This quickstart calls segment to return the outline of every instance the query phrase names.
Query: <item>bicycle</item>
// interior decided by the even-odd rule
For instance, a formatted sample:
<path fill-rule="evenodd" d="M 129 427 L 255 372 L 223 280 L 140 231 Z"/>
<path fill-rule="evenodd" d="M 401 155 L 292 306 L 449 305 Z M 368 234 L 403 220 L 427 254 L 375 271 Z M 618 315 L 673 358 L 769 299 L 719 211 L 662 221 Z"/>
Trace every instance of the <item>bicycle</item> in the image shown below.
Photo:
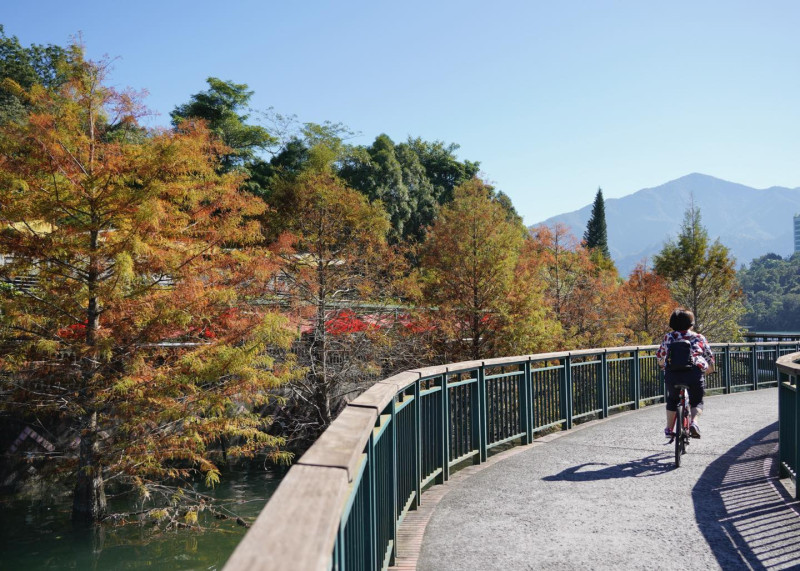
<path fill-rule="evenodd" d="M 688 386 L 684 385 L 675 385 L 676 388 L 680 390 L 672 439 L 669 441 L 675 443 L 675 462 L 676 468 L 680 468 L 682 455 L 686 453 L 686 448 L 690 442 L 690 434 L 691 414 L 689 405 Z"/>

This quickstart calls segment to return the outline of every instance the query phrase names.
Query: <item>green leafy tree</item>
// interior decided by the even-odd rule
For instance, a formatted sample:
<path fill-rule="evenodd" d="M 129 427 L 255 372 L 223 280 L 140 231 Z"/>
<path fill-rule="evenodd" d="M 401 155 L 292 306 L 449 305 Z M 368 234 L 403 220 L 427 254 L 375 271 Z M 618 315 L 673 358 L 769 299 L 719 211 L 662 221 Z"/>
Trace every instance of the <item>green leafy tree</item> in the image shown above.
<path fill-rule="evenodd" d="M 746 298 L 745 304 L 747 311 L 742 322 L 754 331 L 800 331 L 800 254 L 796 253 L 786 259 L 772 253 L 763 256 L 752 261 L 749 267 L 741 269 L 737 274 Z"/>
<path fill-rule="evenodd" d="M 279 151 L 267 162 L 258 163 L 251 170 L 251 177 L 261 190 L 260 195 L 270 203 L 274 187 L 284 185 L 288 180 L 293 180 L 306 171 L 328 172 L 335 173 L 350 152 L 350 147 L 344 142 L 354 134 L 346 127 L 340 123 L 325 122 L 321 124 L 313 123 L 306 123 L 291 136 L 285 139 Z M 290 125 L 294 123 L 293 119 L 284 119 Z"/>
<path fill-rule="evenodd" d="M 440 206 L 452 201 L 455 188 L 471 180 L 478 175 L 480 168 L 479 162 L 467 161 L 459 161 L 454 153 L 461 147 L 453 143 L 448 145 L 440 141 L 429 142 L 418 138 L 409 138 L 407 143 L 417 156 L 426 173 L 428 179 L 433 187 L 433 197 Z M 432 220 L 422 221 L 429 224 Z"/>
<path fill-rule="evenodd" d="M 192 95 L 189 102 L 178 106 L 171 113 L 173 125 L 177 127 L 187 119 L 201 119 L 206 121 L 208 127 L 227 147 L 220 152 L 220 167 L 222 172 L 230 172 L 237 170 L 244 172 L 249 182 L 245 182 L 246 188 L 256 194 L 264 194 L 264 171 L 268 168 L 265 160 L 261 158 L 261 153 L 274 147 L 278 142 L 263 126 L 248 124 L 249 116 L 245 111 L 253 94 L 246 85 L 209 77 L 207 81 L 209 88 L 205 91 Z"/>
<path fill-rule="evenodd" d="M 73 519 L 96 522 L 106 515 L 105 484 L 110 481 L 137 489 L 143 500 L 163 500 L 152 508 L 153 518 L 174 521 L 180 498 L 188 500 L 199 475 L 211 486 L 219 480 L 221 459 L 266 451 L 275 460 L 289 460 L 281 448 L 282 440 L 267 434 L 267 421 L 253 411 L 270 400 L 276 387 L 291 377 L 290 370 L 269 356 L 268 347 L 287 346 L 291 338 L 281 317 L 249 305 L 247 297 L 260 291 L 276 270 L 269 257 L 252 246 L 260 241 L 259 225 L 252 219 L 264 210 L 263 202 L 239 190 L 241 175 L 221 173 L 216 159 L 223 148 L 205 128 L 186 121 L 173 131 L 141 134 L 137 124 L 143 108 L 130 93 L 118 93 L 102 81 L 107 65 L 85 61 L 76 47 L 61 90 L 47 90 L 36 83 L 29 89 L 6 82 L 29 110 L 25 120 L 0 126 L 0 242 L 5 261 L 0 270 L 0 359 L 3 414 L 22 421 L 47 423 L 52 433 L 65 432 L 59 443 L 62 461 L 44 466 L 69 478 L 74 488 Z M 68 445 L 72 439 L 81 441 L 76 455 Z"/>
<path fill-rule="evenodd" d="M 395 155 L 401 166 L 403 182 L 407 189 L 413 207 L 403 229 L 403 240 L 413 243 L 417 243 L 423 240 L 428 227 L 435 217 L 438 210 L 438 206 L 435 195 L 434 187 L 418 155 L 408 143 L 402 143 L 395 146 Z"/>
<path fill-rule="evenodd" d="M 468 181 L 477 174 L 478 163 L 459 162 L 454 155 L 457 145 L 446 146 L 441 142 L 429 143 L 416 138 L 396 145 L 386 134 L 379 135 L 371 146 L 351 148 L 338 171 L 339 175 L 351 186 L 363 193 L 372 201 L 380 200 L 389 215 L 392 226 L 389 236 L 390 243 L 404 242 L 412 246 L 424 239 L 427 229 L 436 218 L 439 208 L 453 199 L 453 188 Z M 508 196 L 489 185 L 484 185 L 488 197 L 506 209 L 508 221 L 521 225 L 522 219 L 515 210 Z"/>
<path fill-rule="evenodd" d="M 14 89 L 2 85 L 3 79 L 10 79 L 17 85 L 29 90 L 35 83 L 49 89 L 60 86 L 66 79 L 65 75 L 66 63 L 70 56 L 75 56 L 74 50 L 67 50 L 59 46 L 34 44 L 26 48 L 22 46 L 16 36 L 7 36 L 2 25 L 0 25 L 0 125 L 8 121 L 22 119 L 26 113 L 26 102 L 24 97 L 18 96 Z"/>
<path fill-rule="evenodd" d="M 744 311 L 742 290 L 739 285 L 734 267 L 735 261 L 730 255 L 729 250 L 717 240 L 712 243 L 705 228 L 701 224 L 700 210 L 693 204 L 686 210 L 680 233 L 676 241 L 668 242 L 654 260 L 654 268 L 657 274 L 665 279 L 676 302 L 694 313 L 697 325 L 697 330 L 711 339 L 721 342 L 735 340 L 739 337 L 739 323 Z"/>
<path fill-rule="evenodd" d="M 370 201 L 380 200 L 391 221 L 391 240 L 397 243 L 406 233 L 409 220 L 416 205 L 404 180 L 404 169 L 396 155 L 394 143 L 386 134 L 379 135 L 369 148 L 355 148 L 340 170 L 339 175 L 351 186 L 366 195 Z"/>

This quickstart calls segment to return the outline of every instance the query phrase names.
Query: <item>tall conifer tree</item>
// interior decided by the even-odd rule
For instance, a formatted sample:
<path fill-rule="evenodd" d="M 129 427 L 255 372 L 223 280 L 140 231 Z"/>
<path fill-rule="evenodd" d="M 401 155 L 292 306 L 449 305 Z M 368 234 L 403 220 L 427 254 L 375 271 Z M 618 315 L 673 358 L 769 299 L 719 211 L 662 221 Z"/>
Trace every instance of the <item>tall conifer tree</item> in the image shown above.
<path fill-rule="evenodd" d="M 588 222 L 586 230 L 583 237 L 586 244 L 587 249 L 600 252 L 606 259 L 610 259 L 610 255 L 608 247 L 607 228 L 605 216 L 605 209 L 602 189 L 598 188 L 592 210 L 592 214 Z"/>

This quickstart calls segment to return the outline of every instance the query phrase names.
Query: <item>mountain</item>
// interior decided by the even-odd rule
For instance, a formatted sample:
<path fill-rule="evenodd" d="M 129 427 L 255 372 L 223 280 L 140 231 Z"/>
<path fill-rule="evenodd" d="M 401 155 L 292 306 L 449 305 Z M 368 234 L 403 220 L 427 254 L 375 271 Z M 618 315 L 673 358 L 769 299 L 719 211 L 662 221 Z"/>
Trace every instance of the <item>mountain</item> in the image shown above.
<path fill-rule="evenodd" d="M 627 276 L 638 262 L 659 252 L 668 240 L 675 239 L 680 231 L 685 211 L 693 199 L 701 214 L 701 221 L 712 241 L 717 238 L 730 249 L 737 262 L 737 266 L 748 265 L 754 259 L 768 253 L 786 256 L 793 252 L 793 215 L 800 212 L 800 188 L 773 187 L 766 189 L 756 189 L 705 175 L 694 173 L 653 188 L 646 188 L 625 197 L 604 200 L 610 252 L 622 276 Z M 577 238 L 582 238 L 591 214 L 592 204 L 578 210 L 550 218 L 539 224 L 552 225 L 557 222 L 565 224 Z"/>

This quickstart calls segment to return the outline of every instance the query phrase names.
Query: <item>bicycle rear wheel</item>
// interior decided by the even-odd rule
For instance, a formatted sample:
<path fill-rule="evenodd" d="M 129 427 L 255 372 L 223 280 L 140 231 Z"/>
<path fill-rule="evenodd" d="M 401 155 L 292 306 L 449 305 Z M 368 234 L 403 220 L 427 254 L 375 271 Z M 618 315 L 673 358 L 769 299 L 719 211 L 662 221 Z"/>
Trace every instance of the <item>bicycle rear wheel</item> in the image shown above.
<path fill-rule="evenodd" d="M 688 405 L 683 407 L 684 418 L 682 434 L 682 453 L 685 454 L 686 453 L 686 449 L 690 441 L 690 435 L 691 413 L 690 409 Z"/>
<path fill-rule="evenodd" d="M 682 454 L 684 453 L 684 438 L 683 427 L 685 411 L 683 406 L 679 404 L 677 408 L 676 417 L 674 442 L 675 444 L 675 462 L 676 468 L 680 467 Z"/>

